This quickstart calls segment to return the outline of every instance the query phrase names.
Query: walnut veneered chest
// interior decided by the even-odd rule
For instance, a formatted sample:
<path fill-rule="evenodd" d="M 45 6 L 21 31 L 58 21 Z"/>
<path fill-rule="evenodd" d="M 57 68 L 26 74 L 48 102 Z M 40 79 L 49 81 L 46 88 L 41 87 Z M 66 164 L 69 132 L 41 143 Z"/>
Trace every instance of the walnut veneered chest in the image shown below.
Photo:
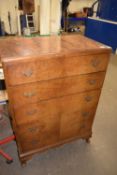
<path fill-rule="evenodd" d="M 65 143 L 74 139 L 80 138 L 88 140 L 92 134 L 92 126 L 104 79 L 111 51 L 110 48 L 82 36 L 71 35 L 69 36 L 55 36 L 40 38 L 14 38 L 2 39 L 0 42 L 0 55 L 2 60 L 5 77 L 9 99 L 9 104 L 13 129 L 16 136 L 16 140 L 18 148 L 20 160 L 23 163 L 30 158 L 33 154 L 52 147 Z"/>

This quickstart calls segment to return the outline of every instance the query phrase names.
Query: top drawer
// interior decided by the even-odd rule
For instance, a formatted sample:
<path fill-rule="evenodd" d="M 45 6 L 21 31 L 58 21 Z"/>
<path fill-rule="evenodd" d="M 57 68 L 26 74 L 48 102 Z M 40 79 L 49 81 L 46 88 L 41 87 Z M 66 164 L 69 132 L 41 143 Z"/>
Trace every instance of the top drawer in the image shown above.
<path fill-rule="evenodd" d="M 47 80 L 51 79 L 60 78 L 73 75 L 85 74 L 94 72 L 103 71 L 106 69 L 108 62 L 109 56 L 106 54 L 101 54 L 99 55 L 89 55 L 73 57 L 59 57 L 55 56 L 55 58 L 41 59 L 32 59 L 28 61 L 26 60 L 13 62 L 9 62 L 4 64 L 4 68 L 6 80 L 8 86 L 23 84 L 30 82 L 34 82 L 43 80 Z"/>

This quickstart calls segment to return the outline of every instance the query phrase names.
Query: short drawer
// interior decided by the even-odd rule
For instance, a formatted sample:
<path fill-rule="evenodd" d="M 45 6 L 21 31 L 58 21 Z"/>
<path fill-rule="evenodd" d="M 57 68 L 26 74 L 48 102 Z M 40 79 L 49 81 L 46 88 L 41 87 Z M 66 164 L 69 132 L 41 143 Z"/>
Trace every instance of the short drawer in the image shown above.
<path fill-rule="evenodd" d="M 26 61 L 17 61 L 11 62 L 13 61 L 4 64 L 4 68 L 6 80 L 8 86 L 24 84 L 31 82 L 34 82 L 43 80 L 47 80 L 52 79 L 59 78 L 76 75 L 84 74 L 101 71 L 105 71 L 106 70 L 109 58 L 109 55 L 107 54 L 101 54 L 99 55 L 87 55 L 83 56 L 83 55 L 75 57 L 63 56 L 64 57 L 55 56 L 54 58 L 34 59 L 33 61 L 33 59 Z"/>
<path fill-rule="evenodd" d="M 52 146 L 50 145 L 54 145 L 59 142 L 59 141 L 57 136 L 53 134 L 48 133 L 39 137 L 35 137 L 31 139 L 28 137 L 27 136 L 25 140 L 23 139 L 17 142 L 19 143 L 21 152 L 24 153 L 38 149 L 39 151 L 39 149 L 43 149 Z"/>
<path fill-rule="evenodd" d="M 42 122 L 40 125 L 39 123 L 35 121 L 35 122 L 24 124 L 17 126 L 16 125 L 15 131 L 17 136 L 18 134 L 19 138 L 27 139 L 25 138 L 31 138 L 31 139 L 35 137 L 35 138 L 40 136 L 40 134 L 43 130 L 43 127 Z"/>
<path fill-rule="evenodd" d="M 23 153 L 29 152 L 34 150 L 35 152 L 35 150 L 43 147 L 43 144 L 39 137 L 37 138 L 35 138 L 31 139 L 26 137 L 26 139 L 24 140 L 21 139 L 20 141 L 18 140 L 17 142 L 20 148 L 20 151 Z"/>
<path fill-rule="evenodd" d="M 71 94 L 87 91 L 101 88 L 104 80 L 105 74 L 105 72 L 100 72 L 96 73 L 93 73 L 85 75 L 80 75 L 58 79 L 45 81 L 35 83 L 31 83 L 26 85 L 21 85 L 9 88 L 9 92 L 11 95 L 11 104 L 12 102 L 15 108 L 16 108 L 25 104 L 37 103 L 38 102 L 42 100 L 45 100 Z"/>
<path fill-rule="evenodd" d="M 41 120 L 46 119 L 47 122 L 48 120 L 48 115 L 49 117 L 53 116 L 54 117 L 55 115 L 60 116 L 63 114 L 65 114 L 68 112 L 72 112 L 80 110 L 84 108 L 88 109 L 88 108 L 96 106 L 98 102 L 100 94 L 100 90 L 95 90 L 93 91 L 88 91 L 83 93 L 79 93 L 72 95 L 62 97 L 45 101 L 43 101 L 39 103 L 27 105 L 24 105 L 21 107 L 14 109 L 14 116 L 17 124 L 19 125 L 23 123 L 31 122 L 37 120 Z"/>
<path fill-rule="evenodd" d="M 25 125 L 21 125 L 16 127 L 15 131 L 17 140 L 20 145 L 22 152 L 29 151 L 41 148 L 42 147 L 46 147 L 50 145 L 55 144 L 59 139 L 59 121 L 58 123 L 57 118 L 55 115 L 55 119 L 53 118 L 52 120 L 52 117 L 48 123 L 45 119 L 45 122 L 41 120 L 40 122 L 30 123 L 29 123 Z"/>
<path fill-rule="evenodd" d="M 24 123 L 20 125 L 16 125 L 16 128 L 15 128 L 17 135 L 20 135 L 22 139 L 23 138 L 24 138 L 28 136 L 28 137 L 33 138 L 35 135 L 35 137 L 38 136 L 36 137 L 43 135 L 45 134 L 43 133 L 56 133 L 60 130 L 59 129 L 60 118 L 58 114 L 50 116 L 46 117 L 41 116 L 43 117 L 41 117 L 37 120 L 31 122 L 27 122 L 26 124 Z"/>

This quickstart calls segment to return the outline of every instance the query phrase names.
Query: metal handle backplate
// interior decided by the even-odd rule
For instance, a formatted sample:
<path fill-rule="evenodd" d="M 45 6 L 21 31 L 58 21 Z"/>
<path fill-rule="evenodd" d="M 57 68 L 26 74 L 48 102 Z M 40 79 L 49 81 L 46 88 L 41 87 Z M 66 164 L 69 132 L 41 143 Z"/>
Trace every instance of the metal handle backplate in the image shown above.
<path fill-rule="evenodd" d="M 39 130 L 39 128 L 37 127 L 32 127 L 28 128 L 28 131 L 32 133 L 38 132 Z"/>
<path fill-rule="evenodd" d="M 37 94 L 34 92 L 24 92 L 23 96 L 24 94 L 24 96 L 29 98 L 35 96 Z"/>
<path fill-rule="evenodd" d="M 93 67 L 97 67 L 100 63 L 100 61 L 96 59 L 93 59 L 91 62 L 91 63 Z"/>
<path fill-rule="evenodd" d="M 22 73 L 25 77 L 31 77 L 33 73 L 33 71 L 31 70 L 27 70 Z"/>
<path fill-rule="evenodd" d="M 90 86 L 91 85 L 95 85 L 96 84 L 96 80 L 92 80 L 94 79 L 90 80 L 89 81 Z"/>
<path fill-rule="evenodd" d="M 84 117 L 88 117 L 89 116 L 89 112 L 82 112 L 82 116 Z"/>
<path fill-rule="evenodd" d="M 27 115 L 33 115 L 37 113 L 37 112 L 36 108 L 35 110 L 31 110 L 27 112 Z"/>
<path fill-rule="evenodd" d="M 86 96 L 85 99 L 88 103 L 89 102 L 92 100 L 92 97 L 90 96 Z"/>

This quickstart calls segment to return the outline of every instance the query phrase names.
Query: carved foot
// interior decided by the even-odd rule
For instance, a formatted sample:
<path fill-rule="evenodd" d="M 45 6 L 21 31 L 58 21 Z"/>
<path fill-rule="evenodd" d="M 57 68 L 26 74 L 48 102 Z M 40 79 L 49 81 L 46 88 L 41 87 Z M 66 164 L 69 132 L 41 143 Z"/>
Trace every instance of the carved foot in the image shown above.
<path fill-rule="evenodd" d="M 28 161 L 32 159 L 32 154 L 31 156 L 27 156 L 23 158 L 20 158 L 21 165 L 22 167 L 26 167 Z"/>
<path fill-rule="evenodd" d="M 90 143 L 90 138 L 87 138 L 85 139 L 86 143 Z"/>
<path fill-rule="evenodd" d="M 28 162 L 24 160 L 20 160 L 21 164 L 22 167 L 26 167 L 27 163 Z"/>

